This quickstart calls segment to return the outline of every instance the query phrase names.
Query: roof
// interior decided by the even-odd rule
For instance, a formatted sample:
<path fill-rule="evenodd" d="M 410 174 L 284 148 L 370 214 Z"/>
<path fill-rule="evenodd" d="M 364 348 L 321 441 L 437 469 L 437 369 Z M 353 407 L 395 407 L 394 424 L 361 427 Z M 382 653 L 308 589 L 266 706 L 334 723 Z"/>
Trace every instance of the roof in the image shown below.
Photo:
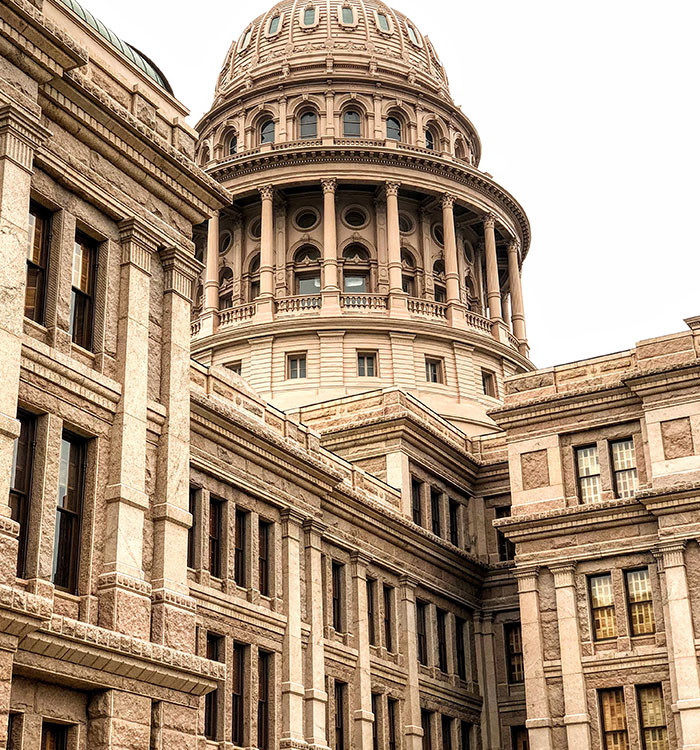
<path fill-rule="evenodd" d="M 146 56 L 135 48 L 125 42 L 118 37 L 75 0 L 60 0 L 70 9 L 147 75 L 172 95 L 172 88 L 160 69 Z"/>

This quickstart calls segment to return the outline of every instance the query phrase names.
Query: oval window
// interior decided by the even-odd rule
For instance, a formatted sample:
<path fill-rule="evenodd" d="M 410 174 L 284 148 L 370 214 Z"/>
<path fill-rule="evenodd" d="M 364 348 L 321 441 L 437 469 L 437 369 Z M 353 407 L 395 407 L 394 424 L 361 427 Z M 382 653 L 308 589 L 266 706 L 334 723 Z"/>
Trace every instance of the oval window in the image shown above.
<path fill-rule="evenodd" d="M 408 234 L 412 232 L 414 227 L 412 221 L 408 215 L 401 213 L 399 216 L 399 226 L 400 232 L 404 234 Z"/>
<path fill-rule="evenodd" d="M 318 216 L 314 211 L 308 210 L 302 210 L 295 218 L 295 223 L 298 228 L 304 230 L 308 230 L 315 226 L 318 220 Z"/>
<path fill-rule="evenodd" d="M 275 15 L 270 21 L 268 29 L 268 34 L 271 36 L 275 35 L 279 31 L 281 19 L 279 15 Z"/>
<path fill-rule="evenodd" d="M 219 250 L 220 253 L 225 253 L 229 249 L 231 245 L 232 239 L 230 232 L 225 232 L 220 235 Z"/>
<path fill-rule="evenodd" d="M 349 208 L 344 215 L 345 222 L 350 226 L 354 228 L 359 228 L 364 226 L 367 222 L 367 215 L 361 208 Z"/>
<path fill-rule="evenodd" d="M 443 228 L 441 224 L 434 224 L 432 230 L 434 239 L 440 246 L 444 246 L 444 233 Z"/>
<path fill-rule="evenodd" d="M 255 239 L 260 239 L 261 235 L 261 219 L 257 218 L 251 223 L 249 231 L 251 236 Z"/>

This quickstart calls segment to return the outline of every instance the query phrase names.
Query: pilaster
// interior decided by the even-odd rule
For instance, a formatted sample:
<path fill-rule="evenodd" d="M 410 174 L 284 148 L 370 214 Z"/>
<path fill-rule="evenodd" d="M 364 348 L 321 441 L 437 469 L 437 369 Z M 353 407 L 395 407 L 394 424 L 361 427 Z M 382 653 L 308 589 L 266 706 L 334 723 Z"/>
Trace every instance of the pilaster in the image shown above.
<path fill-rule="evenodd" d="M 418 581 L 404 574 L 400 580 L 399 592 L 400 608 L 399 612 L 400 626 L 399 648 L 405 660 L 406 674 L 405 704 L 403 714 L 405 750 L 421 750 L 423 741 L 423 733 L 421 725 L 421 714 L 417 641 L 415 589 Z"/>
<path fill-rule="evenodd" d="M 355 635 L 357 652 L 357 663 L 354 675 L 353 707 L 352 705 L 355 741 L 354 746 L 357 750 L 371 750 L 374 718 L 371 696 L 371 665 L 368 622 L 367 583 L 366 570 L 371 558 L 356 550 L 351 556 L 353 619 L 352 629 Z"/>

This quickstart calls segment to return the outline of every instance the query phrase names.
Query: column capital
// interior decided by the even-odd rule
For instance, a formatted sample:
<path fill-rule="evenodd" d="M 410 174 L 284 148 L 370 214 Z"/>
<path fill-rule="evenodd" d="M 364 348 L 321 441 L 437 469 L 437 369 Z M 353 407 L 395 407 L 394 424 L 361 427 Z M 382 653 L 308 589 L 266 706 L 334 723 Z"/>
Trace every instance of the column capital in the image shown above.
<path fill-rule="evenodd" d="M 321 180 L 322 189 L 324 194 L 331 193 L 335 194 L 337 187 L 337 178 L 328 178 Z"/>
<path fill-rule="evenodd" d="M 350 559 L 353 564 L 358 567 L 365 567 L 371 563 L 373 558 L 362 550 L 353 550 L 350 554 Z"/>
<path fill-rule="evenodd" d="M 303 521 L 303 527 L 306 537 L 306 546 L 317 546 L 322 538 L 328 526 L 315 518 L 308 518 Z"/>
<path fill-rule="evenodd" d="M 399 579 L 399 582 L 403 588 L 412 590 L 416 588 L 419 582 L 417 578 L 408 574 L 402 574 Z"/>
<path fill-rule="evenodd" d="M 259 186 L 258 189 L 259 192 L 263 201 L 267 200 L 272 201 L 274 196 L 274 187 L 271 185 L 266 185 L 262 186 Z"/>
<path fill-rule="evenodd" d="M 554 564 L 550 565 L 549 568 L 553 575 L 555 588 L 570 587 L 574 585 L 574 577 L 577 567 L 577 562 L 566 562 L 568 563 Z"/>
<path fill-rule="evenodd" d="M 518 583 L 518 589 L 519 593 L 537 592 L 538 590 L 539 566 L 530 566 L 522 568 L 517 568 L 512 572 Z"/>
<path fill-rule="evenodd" d="M 483 222 L 484 220 L 484 225 L 485 229 L 494 229 L 495 227 L 496 216 L 492 213 L 487 213 L 484 217 Z"/>
<path fill-rule="evenodd" d="M 40 111 L 35 112 L 13 103 L 7 103 L 0 106 L 0 158 L 7 158 L 23 169 L 30 171 L 33 163 L 34 151 L 47 141 L 51 132 L 40 123 Z"/>
<path fill-rule="evenodd" d="M 203 270 L 204 265 L 182 247 L 171 246 L 160 249 L 159 253 L 165 274 L 163 293 L 177 293 L 191 303 L 192 293 L 192 282 Z"/>
<path fill-rule="evenodd" d="M 291 508 L 285 508 L 280 513 L 280 518 L 282 522 L 283 530 L 283 536 L 289 535 L 290 527 L 296 527 L 301 529 L 306 517 L 295 509 Z"/>
<path fill-rule="evenodd" d="M 661 562 L 664 568 L 678 567 L 685 566 L 685 559 L 684 554 L 686 546 L 686 540 L 680 539 L 660 542 L 652 552 L 657 560 Z"/>
<path fill-rule="evenodd" d="M 510 238 L 508 244 L 508 253 L 514 253 L 519 256 L 520 246 L 520 241 L 516 238 Z"/>
<path fill-rule="evenodd" d="M 452 209 L 456 200 L 454 195 L 445 192 L 441 199 L 441 204 L 443 209 L 447 208 Z"/>
<path fill-rule="evenodd" d="M 400 188 L 400 183 L 396 181 L 386 181 L 385 184 L 386 196 L 398 197 L 398 193 Z"/>
<path fill-rule="evenodd" d="M 152 255 L 158 250 L 158 241 L 145 222 L 136 216 L 121 221 L 118 225 L 122 250 L 121 259 L 122 265 L 133 265 L 145 273 L 150 274 Z"/>

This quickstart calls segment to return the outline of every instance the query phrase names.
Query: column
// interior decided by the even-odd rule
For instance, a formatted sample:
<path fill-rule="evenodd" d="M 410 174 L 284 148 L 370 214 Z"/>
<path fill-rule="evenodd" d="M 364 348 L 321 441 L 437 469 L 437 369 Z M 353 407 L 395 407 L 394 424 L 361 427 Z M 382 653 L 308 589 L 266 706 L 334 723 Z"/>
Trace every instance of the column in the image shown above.
<path fill-rule="evenodd" d="M 675 682 L 676 700 L 675 704 L 680 718 L 681 735 L 678 746 L 684 750 L 698 750 L 700 746 L 700 678 L 695 648 L 695 640 L 685 560 L 685 541 L 679 540 L 660 544 L 656 555 L 663 569 L 662 579 L 667 605 L 667 633 L 669 637 L 669 648 L 673 669 L 671 673 Z"/>
<path fill-rule="evenodd" d="M 106 503 L 104 559 L 102 572 L 98 580 L 99 624 L 103 627 L 147 639 L 150 635 L 151 588 L 143 573 L 143 540 L 145 515 L 149 508 L 149 498 L 146 492 L 146 478 L 149 342 L 149 311 L 151 263 L 158 246 L 140 219 L 129 219 L 120 223 L 121 259 L 117 353 L 118 380 L 122 385 L 122 392 L 111 434 L 110 476 L 105 495 Z"/>
<path fill-rule="evenodd" d="M 306 554 L 306 586 L 307 620 L 310 630 L 306 652 L 305 689 L 305 740 L 314 748 L 327 748 L 326 711 L 328 699 L 325 680 L 323 586 L 321 538 L 326 527 L 313 518 L 304 522 Z"/>
<path fill-rule="evenodd" d="M 279 98 L 278 102 L 279 116 L 279 127 L 278 140 L 281 144 L 287 141 L 287 98 L 283 96 Z"/>
<path fill-rule="evenodd" d="M 496 248 L 495 233 L 495 218 L 492 214 L 488 214 L 484 221 L 485 246 L 486 262 L 487 286 L 488 306 L 490 319 L 495 322 L 501 322 L 502 318 L 501 297 Z"/>
<path fill-rule="evenodd" d="M 561 660 L 566 733 L 568 747 L 572 750 L 591 750 L 590 719 L 587 711 L 585 679 L 583 673 L 579 624 L 577 612 L 575 580 L 576 562 L 550 568 L 554 576 L 554 580 Z"/>
<path fill-rule="evenodd" d="M 521 354 L 528 357 L 529 351 L 527 341 L 522 290 L 521 275 L 519 261 L 519 244 L 517 240 L 513 240 L 509 243 L 508 250 L 508 263 L 512 316 L 512 323 L 513 333 L 520 343 L 519 348 Z"/>
<path fill-rule="evenodd" d="M 405 743 L 404 750 L 422 750 L 422 737 L 418 658 L 417 645 L 415 589 L 418 581 L 404 574 L 400 580 L 399 594 L 400 602 L 400 631 L 399 646 L 405 660 L 406 672 L 406 698 L 403 714 Z"/>
<path fill-rule="evenodd" d="M 303 516 L 289 509 L 282 512 L 282 567 L 283 601 L 284 610 L 287 620 L 283 641 L 281 699 L 282 713 L 280 747 L 296 748 L 304 741 L 303 711 L 304 693 L 301 612 L 301 564 L 302 526 Z"/>
<path fill-rule="evenodd" d="M 386 182 L 385 187 L 387 207 L 387 238 L 389 281 L 389 306 L 390 314 L 401 317 L 406 317 L 407 313 L 406 295 L 403 291 L 402 278 L 401 251 L 401 242 L 399 224 L 399 214 L 398 197 L 400 182 Z"/>
<path fill-rule="evenodd" d="M 334 136 L 334 90 L 327 90 L 325 93 L 326 111 L 325 134 L 326 139 L 332 143 Z"/>
<path fill-rule="evenodd" d="M 378 94 L 373 96 L 374 110 L 374 138 L 382 141 L 385 137 L 382 120 L 381 103 L 381 98 Z"/>
<path fill-rule="evenodd" d="M 127 747 L 134 750 L 151 750 L 151 740 L 152 702 L 150 697 L 116 690 L 106 690 L 106 691 L 93 693 L 88 704 L 87 746 L 95 750 L 113 750 L 117 748 Z"/>
<path fill-rule="evenodd" d="M 166 417 L 159 440 L 157 462 L 157 485 L 152 507 L 153 534 L 152 597 L 152 618 L 151 637 L 154 642 L 191 652 L 194 647 L 195 619 L 195 602 L 189 596 L 186 561 L 188 530 L 192 522 L 189 510 L 189 470 L 190 406 L 189 371 L 190 361 L 189 319 L 192 282 L 202 268 L 188 248 L 170 247 L 160 251 L 164 274 L 163 329 L 161 376 L 161 402 L 166 410 Z"/>
<path fill-rule="evenodd" d="M 482 743 L 485 750 L 500 750 L 501 746 L 497 688 L 497 679 L 495 655 L 493 640 L 493 613 L 484 612 L 479 615 L 475 615 L 475 626 L 474 630 L 477 665 L 477 678 L 483 698 L 481 714 L 481 725 Z"/>
<path fill-rule="evenodd" d="M 215 212 L 208 222 L 207 245 L 205 275 L 203 289 L 204 297 L 202 313 L 202 324 L 200 336 L 212 335 L 218 329 L 219 315 L 219 282 L 218 278 L 219 256 L 219 213 Z"/>
<path fill-rule="evenodd" d="M 0 583 L 14 584 L 18 549 L 18 526 L 9 520 L 11 514 L 8 499 L 15 438 L 19 436 L 19 424 L 16 420 L 25 297 L 29 202 L 34 151 L 45 141 L 50 133 L 40 125 L 40 110 L 29 111 L 13 104 L 4 104 L 0 109 L 0 234 L 3 238 L 0 244 L 0 286 L 3 290 L 3 312 L 0 321 L 0 350 L 2 354 L 2 378 L 0 388 L 0 516 L 6 517 L 0 525 L 0 551 L 3 562 L 0 566 Z"/>
<path fill-rule="evenodd" d="M 263 322 L 272 320 L 274 312 L 274 238 L 273 207 L 274 189 L 270 184 L 259 188 L 262 202 L 261 213 L 260 286 L 260 294 L 256 302 L 256 320 Z"/>
<path fill-rule="evenodd" d="M 460 297 L 460 288 L 457 249 L 456 232 L 454 220 L 454 197 L 446 193 L 442 198 L 444 245 L 444 255 L 446 278 L 446 293 L 448 308 L 448 320 L 453 325 L 464 319 L 464 312 Z"/>
<path fill-rule="evenodd" d="M 543 638 L 540 619 L 538 580 L 538 568 L 521 568 L 514 571 L 518 584 L 521 619 L 525 681 L 527 718 L 526 724 L 528 731 L 531 750 L 554 750 L 551 731 L 552 723 L 544 671 L 544 657 Z"/>
<path fill-rule="evenodd" d="M 418 296 L 422 296 L 428 299 L 434 299 L 433 263 L 431 256 L 430 215 L 426 208 L 422 207 L 419 210 L 419 221 L 420 239 L 422 255 L 423 277 L 423 287 Z"/>
<path fill-rule="evenodd" d="M 322 295 L 322 302 L 324 313 L 335 314 L 340 314 L 338 274 L 336 213 L 335 194 L 338 182 L 334 179 L 323 179 L 322 183 L 324 212 L 323 217 L 323 248 L 321 281 Z"/>
<path fill-rule="evenodd" d="M 367 582 L 366 569 L 370 559 L 359 551 L 354 551 L 351 556 L 353 607 L 353 617 L 352 630 L 355 634 L 357 653 L 357 662 L 354 674 L 354 689 L 352 694 L 353 706 L 354 741 L 353 746 L 357 750 L 371 750 L 373 742 L 373 725 L 375 718 L 372 709 L 370 651 L 368 623 Z"/>

